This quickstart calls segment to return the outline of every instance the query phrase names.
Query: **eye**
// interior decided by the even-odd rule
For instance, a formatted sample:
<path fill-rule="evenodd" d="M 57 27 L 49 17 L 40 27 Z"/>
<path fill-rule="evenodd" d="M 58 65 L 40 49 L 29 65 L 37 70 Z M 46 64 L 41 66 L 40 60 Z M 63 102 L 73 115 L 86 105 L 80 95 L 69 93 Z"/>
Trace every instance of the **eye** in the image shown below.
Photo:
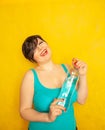
<path fill-rule="evenodd" d="M 39 44 L 39 45 L 43 43 L 43 42 L 42 40 Z"/>

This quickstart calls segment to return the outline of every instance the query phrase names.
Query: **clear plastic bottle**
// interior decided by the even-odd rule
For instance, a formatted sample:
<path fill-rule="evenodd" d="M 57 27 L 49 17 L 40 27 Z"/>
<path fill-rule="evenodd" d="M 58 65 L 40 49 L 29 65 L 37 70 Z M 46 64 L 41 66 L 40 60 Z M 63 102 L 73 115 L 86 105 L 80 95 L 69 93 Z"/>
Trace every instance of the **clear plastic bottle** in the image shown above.
<path fill-rule="evenodd" d="M 78 79 L 79 79 L 77 71 L 74 69 L 73 69 L 71 73 L 71 75 L 68 73 L 66 78 L 62 86 L 60 93 L 58 97 L 58 99 L 64 99 L 64 101 L 62 102 L 58 102 L 58 105 L 64 106 L 66 109 L 67 110 L 70 104 L 72 96 L 75 91 Z"/>

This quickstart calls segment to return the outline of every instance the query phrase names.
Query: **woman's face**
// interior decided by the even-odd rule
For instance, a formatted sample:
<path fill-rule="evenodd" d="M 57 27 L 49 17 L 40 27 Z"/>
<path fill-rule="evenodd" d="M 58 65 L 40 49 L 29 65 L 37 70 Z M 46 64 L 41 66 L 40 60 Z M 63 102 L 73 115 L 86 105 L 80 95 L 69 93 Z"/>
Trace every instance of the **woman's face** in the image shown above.
<path fill-rule="evenodd" d="M 34 58 L 36 62 L 40 64 L 40 63 L 44 63 L 50 60 L 51 58 L 51 51 L 47 43 L 44 41 L 38 38 L 37 41 L 38 39 L 38 43 L 36 48 L 34 52 Z"/>

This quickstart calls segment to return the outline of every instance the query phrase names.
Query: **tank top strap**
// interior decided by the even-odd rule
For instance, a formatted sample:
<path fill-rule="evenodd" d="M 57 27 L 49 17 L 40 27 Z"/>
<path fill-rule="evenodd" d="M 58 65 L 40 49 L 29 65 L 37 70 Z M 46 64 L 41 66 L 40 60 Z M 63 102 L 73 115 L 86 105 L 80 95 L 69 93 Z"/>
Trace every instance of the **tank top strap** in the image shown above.
<path fill-rule="evenodd" d="M 35 69 L 32 68 L 31 70 L 33 74 L 34 78 L 34 88 L 39 85 L 37 84 L 39 83 L 38 80 L 39 82 Z"/>
<path fill-rule="evenodd" d="M 65 64 L 61 64 L 61 65 L 66 73 L 67 73 L 68 76 L 70 76 L 70 73 L 68 69 Z"/>
<path fill-rule="evenodd" d="M 66 64 L 61 64 L 61 65 L 66 73 L 68 73 L 68 70 L 66 66 L 64 65 Z"/>

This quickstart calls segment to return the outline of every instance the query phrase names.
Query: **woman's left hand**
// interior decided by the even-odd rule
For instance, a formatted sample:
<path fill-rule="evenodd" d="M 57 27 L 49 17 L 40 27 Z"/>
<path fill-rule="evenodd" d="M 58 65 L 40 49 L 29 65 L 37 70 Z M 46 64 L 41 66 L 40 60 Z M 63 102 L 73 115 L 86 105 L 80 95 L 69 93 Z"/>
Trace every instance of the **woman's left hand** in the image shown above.
<path fill-rule="evenodd" d="M 79 76 L 85 76 L 87 72 L 87 64 L 84 62 L 76 58 L 72 60 L 72 65 L 73 63 L 74 68 L 78 70 Z"/>

